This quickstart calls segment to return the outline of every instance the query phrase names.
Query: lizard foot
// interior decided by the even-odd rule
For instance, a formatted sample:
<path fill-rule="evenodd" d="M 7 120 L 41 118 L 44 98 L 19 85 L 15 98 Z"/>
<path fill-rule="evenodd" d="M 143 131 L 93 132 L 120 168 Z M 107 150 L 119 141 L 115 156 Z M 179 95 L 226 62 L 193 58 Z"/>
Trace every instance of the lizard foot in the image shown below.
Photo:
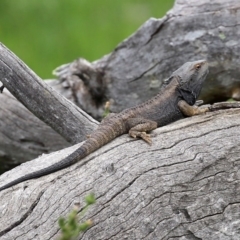
<path fill-rule="evenodd" d="M 183 114 L 186 116 L 192 116 L 202 114 L 210 111 L 209 105 L 208 107 L 203 106 L 201 107 L 195 106 L 197 105 L 192 106 L 187 103 L 186 101 L 182 100 L 181 100 L 178 102 L 178 106 Z"/>
<path fill-rule="evenodd" d="M 134 138 L 138 138 L 137 137 L 141 138 L 149 144 L 150 144 L 151 146 L 152 142 L 150 135 L 145 132 L 131 131 L 129 131 L 129 135 Z"/>
<path fill-rule="evenodd" d="M 198 111 L 198 115 L 199 114 L 205 113 L 210 111 L 210 107 L 199 107 Z"/>

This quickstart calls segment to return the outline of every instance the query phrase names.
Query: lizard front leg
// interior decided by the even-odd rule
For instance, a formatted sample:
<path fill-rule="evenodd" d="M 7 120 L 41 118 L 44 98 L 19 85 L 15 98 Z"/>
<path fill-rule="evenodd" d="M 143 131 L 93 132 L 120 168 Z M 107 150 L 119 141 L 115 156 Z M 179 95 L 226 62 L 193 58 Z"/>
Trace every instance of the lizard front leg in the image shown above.
<path fill-rule="evenodd" d="M 152 141 L 149 134 L 146 133 L 157 128 L 157 122 L 148 119 L 138 118 L 129 118 L 126 123 L 128 127 L 129 129 L 130 127 L 129 134 L 130 136 L 134 138 L 138 137 L 143 139 L 145 141 L 150 144 L 152 143 Z"/>
<path fill-rule="evenodd" d="M 186 116 L 192 116 L 197 115 L 208 112 L 210 111 L 209 107 L 199 107 L 195 105 L 196 106 L 193 106 L 189 105 L 186 101 L 182 100 L 178 102 L 178 106 L 181 112 Z"/>

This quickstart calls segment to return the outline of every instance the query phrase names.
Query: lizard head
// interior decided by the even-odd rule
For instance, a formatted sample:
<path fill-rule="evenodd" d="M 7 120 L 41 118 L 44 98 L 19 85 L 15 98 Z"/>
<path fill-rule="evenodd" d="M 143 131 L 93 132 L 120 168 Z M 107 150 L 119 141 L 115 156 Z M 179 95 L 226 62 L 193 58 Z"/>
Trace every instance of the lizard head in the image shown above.
<path fill-rule="evenodd" d="M 208 73 L 208 64 L 206 60 L 198 60 L 200 61 L 188 62 L 186 63 L 173 73 L 172 76 L 173 76 L 177 77 L 179 85 L 178 84 L 178 89 L 181 96 L 188 104 L 193 105 L 197 99 L 201 91 L 203 83 Z"/>

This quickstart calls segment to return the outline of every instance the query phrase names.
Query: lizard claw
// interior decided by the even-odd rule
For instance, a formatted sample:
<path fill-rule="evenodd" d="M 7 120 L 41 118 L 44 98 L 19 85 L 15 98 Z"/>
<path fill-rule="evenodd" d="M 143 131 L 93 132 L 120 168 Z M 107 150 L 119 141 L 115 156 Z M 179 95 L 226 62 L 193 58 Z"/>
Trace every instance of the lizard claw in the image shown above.
<path fill-rule="evenodd" d="M 140 137 L 149 144 L 151 145 L 152 144 L 152 140 L 150 134 L 148 134 L 145 132 L 141 132 L 141 133 Z"/>
<path fill-rule="evenodd" d="M 150 135 L 145 132 L 131 131 L 129 133 L 130 136 L 136 139 L 137 137 L 141 138 L 146 142 L 151 145 L 152 143 L 152 141 Z"/>

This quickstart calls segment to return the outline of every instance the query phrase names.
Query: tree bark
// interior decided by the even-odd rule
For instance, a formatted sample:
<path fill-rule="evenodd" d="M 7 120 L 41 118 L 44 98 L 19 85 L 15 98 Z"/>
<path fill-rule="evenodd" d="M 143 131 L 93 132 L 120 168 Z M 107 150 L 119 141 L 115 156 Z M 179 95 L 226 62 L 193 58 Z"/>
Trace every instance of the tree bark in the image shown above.
<path fill-rule="evenodd" d="M 42 154 L 50 153 L 50 152 L 59 150 L 66 147 L 70 145 L 65 139 L 58 134 L 52 129 L 36 117 L 28 110 L 15 98 L 4 88 L 4 93 L 0 95 L 0 130 L 0 174 L 6 170 L 26 161 L 33 159 Z"/>
<path fill-rule="evenodd" d="M 210 71 L 202 91 L 200 98 L 209 103 L 220 101 L 224 101 L 230 98 L 240 100 L 240 83 L 239 79 L 240 71 L 239 65 L 240 59 L 240 47 L 239 43 L 240 25 L 240 2 L 237 0 L 230 0 L 226 1 L 218 0 L 211 1 L 205 0 L 190 0 L 186 1 L 182 0 L 178 0 L 171 11 L 164 17 L 160 19 L 151 18 L 146 22 L 132 35 L 117 46 L 113 52 L 97 61 L 92 63 L 91 68 L 97 71 L 102 71 L 103 78 L 102 82 L 106 84 L 105 97 L 110 103 L 112 112 L 117 112 L 125 108 L 133 106 L 142 102 L 157 94 L 164 80 L 170 76 L 173 71 L 186 62 L 196 60 L 207 59 L 210 65 Z M 76 75 L 79 76 L 79 82 L 83 74 L 91 75 L 85 67 L 77 60 L 69 64 L 66 64 L 58 68 L 54 73 L 63 81 L 76 82 Z M 103 108 L 105 102 L 103 101 L 102 105 L 96 105 L 95 110 L 90 108 L 89 113 L 95 117 L 99 117 L 99 108 Z M 84 109 L 84 105 L 90 104 L 90 100 L 88 97 L 85 102 L 79 101 L 79 105 Z M 91 95 L 91 91 L 86 86 L 85 91 Z M 98 81 L 93 80 L 96 86 Z M 94 101 L 94 95 L 91 100 Z"/>
<path fill-rule="evenodd" d="M 0 46 L 0 61 L 1 66 L 0 70 L 1 80 L 4 86 L 28 109 L 37 117 L 48 125 L 62 136 L 68 141 L 72 143 L 76 143 L 83 140 L 83 136 L 88 132 L 92 130 L 96 127 L 96 123 L 92 118 L 79 108 L 64 98 L 43 81 L 31 70 L 13 53 L 2 44 Z"/>
<path fill-rule="evenodd" d="M 229 240 L 240 239 L 240 184 L 239 175 L 240 163 L 239 159 L 240 145 L 239 133 L 240 129 L 240 109 L 224 110 L 184 119 L 153 131 L 153 143 L 151 147 L 141 140 L 135 141 L 125 135 L 115 140 L 71 167 L 57 172 L 47 176 L 21 183 L 9 189 L 0 192 L 0 240 L 11 239 L 56 239 L 60 232 L 57 221 L 60 216 L 65 216 L 72 210 L 74 203 L 79 203 L 82 209 L 84 196 L 91 192 L 95 194 L 97 201 L 86 214 L 85 219 L 92 219 L 93 226 L 78 238 L 79 239 L 193 239 Z M 0 186 L 29 172 L 40 169 L 61 159 L 76 149 L 81 144 L 47 155 L 26 163 L 0 176 Z"/>
<path fill-rule="evenodd" d="M 30 160 L 43 153 L 48 153 L 71 145 L 67 142 L 73 143 L 77 143 L 82 141 L 97 127 L 98 123 L 94 119 L 54 90 L 51 85 L 60 91 L 63 89 L 59 82 L 52 82 L 47 84 L 43 81 L 9 50 L 2 44 L 0 46 L 0 72 L 1 80 L 4 85 L 26 108 L 24 108 L 5 88 L 3 94 L 0 95 L 1 106 L 0 107 L 1 112 L 0 119 L 1 123 L 0 140 L 0 160 L 1 162 L 0 173 L 25 161 Z M 48 125 L 42 123 L 45 121 Z M 37 116 L 35 118 L 32 113 Z"/>
<path fill-rule="evenodd" d="M 239 64 L 240 45 L 238 44 L 240 31 L 240 5 L 238 0 L 230 0 L 226 1 L 218 0 L 211 1 L 203 0 L 196 1 L 192 0 L 186 1 L 178 0 L 171 11 L 162 19 L 151 18 L 131 36 L 118 45 L 113 52 L 97 61 L 92 63 L 77 60 L 71 63 L 60 67 L 54 72 L 61 81 L 56 81 L 59 91 L 64 94 L 77 105 L 97 119 L 102 117 L 106 101 L 110 102 L 111 111 L 116 112 L 144 101 L 157 93 L 164 79 L 185 62 L 202 58 L 207 58 L 210 65 L 210 72 L 200 97 L 206 102 L 214 102 L 231 98 L 240 99 Z M 5 111 L 1 111 L 0 138 L 0 161 L 9 162 L 13 164 L 31 159 L 42 153 L 48 153 L 69 144 L 37 119 L 29 115 L 29 111 L 21 108 L 16 102 L 10 105 L 2 105 Z M 18 126 L 14 126 L 16 120 L 10 112 L 18 112 L 20 108 L 25 119 L 31 119 L 35 124 L 30 124 L 28 134 L 18 130 Z M 90 129 L 79 134 L 80 139 L 72 142 L 82 141 L 96 125 L 94 123 Z M 28 144 L 32 147 L 22 147 L 18 142 L 16 148 L 16 139 L 20 143 L 22 138 L 26 138 Z M 66 133 L 72 133 L 75 138 L 76 129 L 67 129 Z M 0 96 L 0 102 L 10 101 L 1 99 L 9 96 L 4 94 Z M 6 132 L 11 135 L 6 142 Z M 83 128 L 84 124 L 77 127 L 77 131 Z M 9 122 L 14 123 L 8 130 Z"/>

